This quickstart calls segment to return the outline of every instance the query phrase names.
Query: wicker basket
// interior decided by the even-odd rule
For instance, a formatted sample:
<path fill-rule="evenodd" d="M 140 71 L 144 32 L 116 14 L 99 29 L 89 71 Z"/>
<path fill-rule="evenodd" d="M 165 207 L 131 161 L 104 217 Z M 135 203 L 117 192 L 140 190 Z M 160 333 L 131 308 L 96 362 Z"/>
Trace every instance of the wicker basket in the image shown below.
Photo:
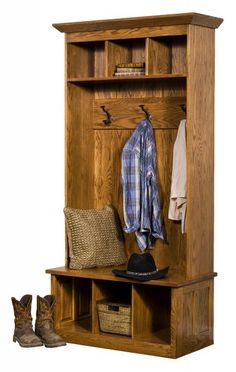
<path fill-rule="evenodd" d="M 97 301 L 98 315 L 99 319 L 100 329 L 103 332 L 113 333 L 118 334 L 130 336 L 131 334 L 131 305 L 117 302 L 110 302 L 106 300 Z"/>

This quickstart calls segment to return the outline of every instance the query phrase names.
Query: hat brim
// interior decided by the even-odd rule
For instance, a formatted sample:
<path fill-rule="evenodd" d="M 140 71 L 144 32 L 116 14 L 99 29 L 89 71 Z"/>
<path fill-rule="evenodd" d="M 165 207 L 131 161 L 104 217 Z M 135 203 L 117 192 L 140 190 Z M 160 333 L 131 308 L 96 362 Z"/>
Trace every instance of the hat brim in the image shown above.
<path fill-rule="evenodd" d="M 135 273 L 127 273 L 127 271 L 126 270 L 122 270 L 114 269 L 112 271 L 114 275 L 122 277 L 127 278 L 138 281 L 144 281 L 155 280 L 163 278 L 167 275 L 169 268 L 170 267 L 166 267 L 166 268 L 161 269 L 150 275 L 135 275 Z"/>

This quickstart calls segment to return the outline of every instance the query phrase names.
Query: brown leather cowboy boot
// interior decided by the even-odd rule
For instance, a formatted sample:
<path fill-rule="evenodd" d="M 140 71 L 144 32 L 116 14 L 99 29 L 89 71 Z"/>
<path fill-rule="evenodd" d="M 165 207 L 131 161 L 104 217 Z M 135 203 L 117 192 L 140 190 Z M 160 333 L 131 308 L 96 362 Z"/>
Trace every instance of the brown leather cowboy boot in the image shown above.
<path fill-rule="evenodd" d="M 32 328 L 32 318 L 31 313 L 32 295 L 24 295 L 19 302 L 13 297 L 11 298 L 13 306 L 15 318 L 15 327 L 14 331 L 13 340 L 15 342 L 17 341 L 21 347 L 31 347 L 42 346 L 43 344 L 39 338 L 35 334 Z"/>
<path fill-rule="evenodd" d="M 43 298 L 37 295 L 37 308 L 35 328 L 35 332 L 37 336 L 41 338 L 42 342 L 44 343 L 46 347 L 55 347 L 62 346 L 66 345 L 65 341 L 61 337 L 55 333 L 53 326 L 53 313 L 55 306 L 56 301 L 54 295 L 48 295 Z"/>

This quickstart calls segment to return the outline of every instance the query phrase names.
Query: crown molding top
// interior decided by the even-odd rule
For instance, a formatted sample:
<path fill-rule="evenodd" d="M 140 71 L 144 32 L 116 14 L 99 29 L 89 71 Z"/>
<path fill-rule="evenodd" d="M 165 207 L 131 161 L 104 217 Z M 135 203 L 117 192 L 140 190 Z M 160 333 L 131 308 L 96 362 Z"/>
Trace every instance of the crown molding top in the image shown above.
<path fill-rule="evenodd" d="M 99 31 L 117 29 L 137 28 L 148 27 L 153 27 L 173 25 L 180 25 L 189 24 L 201 26 L 216 29 L 214 28 L 218 28 L 223 21 L 223 19 L 197 13 L 184 13 L 180 14 L 175 14 L 152 16 L 112 19 L 87 21 L 81 22 L 61 23 L 53 24 L 53 28 L 54 27 L 61 32 L 67 33 L 80 32 Z"/>

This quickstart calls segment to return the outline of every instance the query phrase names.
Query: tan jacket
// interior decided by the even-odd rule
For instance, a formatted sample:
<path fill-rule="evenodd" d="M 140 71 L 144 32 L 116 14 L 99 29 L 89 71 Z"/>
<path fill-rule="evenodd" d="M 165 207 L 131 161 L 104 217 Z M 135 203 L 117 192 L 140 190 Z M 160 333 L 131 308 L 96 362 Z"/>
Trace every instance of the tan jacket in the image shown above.
<path fill-rule="evenodd" d="M 186 204 L 186 120 L 182 120 L 180 123 L 173 151 L 172 179 L 171 184 L 171 191 L 168 218 L 172 220 L 181 220 L 181 229 L 183 234 L 185 231 Z"/>

